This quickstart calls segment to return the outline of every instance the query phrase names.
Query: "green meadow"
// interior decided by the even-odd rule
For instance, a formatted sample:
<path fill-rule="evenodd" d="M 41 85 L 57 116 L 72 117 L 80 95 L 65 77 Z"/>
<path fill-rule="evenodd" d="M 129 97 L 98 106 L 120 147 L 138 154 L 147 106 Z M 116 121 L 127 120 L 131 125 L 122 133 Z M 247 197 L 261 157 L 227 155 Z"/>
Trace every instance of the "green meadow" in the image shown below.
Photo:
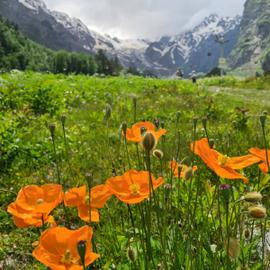
<path fill-rule="evenodd" d="M 92 248 L 100 257 L 84 269 L 124 270 L 157 269 L 173 270 L 228 269 L 266 269 L 270 263 L 269 230 L 269 199 L 270 177 L 259 169 L 258 162 L 237 171 L 248 179 L 248 184 L 240 179 L 228 179 L 219 176 L 192 150 L 191 143 L 206 137 L 215 149 L 226 157 L 244 156 L 249 154 L 248 150 L 253 147 L 264 149 L 268 147 L 270 140 L 268 112 L 270 113 L 270 79 L 266 77 L 242 80 L 231 77 L 201 79 L 195 84 L 188 80 L 178 80 L 143 78 L 131 76 L 101 78 L 81 75 L 56 75 L 14 71 L 0 76 L 0 269 L 41 270 L 49 269 L 33 257 L 32 252 L 37 246 L 41 234 L 49 225 L 19 228 L 15 225 L 11 214 L 7 212 L 8 206 L 15 201 L 19 190 L 28 185 L 41 185 L 60 182 L 65 192 L 71 188 L 89 184 L 87 176 L 91 175 L 90 189 L 105 182 L 113 176 L 120 176 L 129 170 L 146 171 L 153 174 L 154 178 L 162 177 L 165 182 L 139 204 L 126 204 L 113 195 L 99 211 L 100 222 L 85 222 L 78 217 L 76 208 L 65 207 L 61 203 L 52 211 L 56 224 L 73 230 L 89 224 L 93 229 Z M 131 128 L 134 123 L 147 120 L 168 131 L 153 146 L 161 151 L 162 157 L 153 155 L 153 149 L 145 150 L 142 145 L 126 140 L 123 134 L 123 127 Z M 168 163 L 175 159 L 179 165 L 198 166 L 197 172 L 175 175 Z M 245 200 L 245 195 L 253 190 L 262 194 L 261 200 L 251 201 Z M 260 219 L 250 212 L 250 208 L 259 206 L 267 211 Z M 70 268 L 68 263 L 64 268 L 54 268 L 61 270 L 76 270 L 84 268 Z"/>

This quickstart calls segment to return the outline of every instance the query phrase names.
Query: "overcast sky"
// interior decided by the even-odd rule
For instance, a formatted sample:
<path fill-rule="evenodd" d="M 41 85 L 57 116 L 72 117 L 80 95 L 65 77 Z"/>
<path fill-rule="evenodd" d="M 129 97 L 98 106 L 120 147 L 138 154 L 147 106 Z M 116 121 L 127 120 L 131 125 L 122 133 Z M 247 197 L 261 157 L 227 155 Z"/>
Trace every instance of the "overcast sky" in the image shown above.
<path fill-rule="evenodd" d="M 209 14 L 216 13 L 223 16 L 234 16 L 242 13 L 245 0 L 44 0 L 49 8 L 55 10 L 65 12 L 70 15 L 81 19 L 89 28 L 102 33 L 105 33 L 122 38 L 155 38 L 164 35 L 177 34 L 186 29 L 198 23 Z"/>

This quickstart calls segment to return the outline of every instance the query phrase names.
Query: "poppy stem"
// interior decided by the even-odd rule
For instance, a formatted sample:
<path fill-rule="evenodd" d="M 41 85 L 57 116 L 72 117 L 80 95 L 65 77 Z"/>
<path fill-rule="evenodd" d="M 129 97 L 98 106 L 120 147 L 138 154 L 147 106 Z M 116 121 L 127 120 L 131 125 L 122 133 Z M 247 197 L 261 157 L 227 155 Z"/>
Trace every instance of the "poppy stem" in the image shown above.
<path fill-rule="evenodd" d="M 262 127 L 263 137 L 265 150 L 266 160 L 268 171 L 269 174 L 270 172 L 270 167 L 268 155 L 268 146 L 266 138 L 265 127 L 266 126 L 262 124 Z"/>

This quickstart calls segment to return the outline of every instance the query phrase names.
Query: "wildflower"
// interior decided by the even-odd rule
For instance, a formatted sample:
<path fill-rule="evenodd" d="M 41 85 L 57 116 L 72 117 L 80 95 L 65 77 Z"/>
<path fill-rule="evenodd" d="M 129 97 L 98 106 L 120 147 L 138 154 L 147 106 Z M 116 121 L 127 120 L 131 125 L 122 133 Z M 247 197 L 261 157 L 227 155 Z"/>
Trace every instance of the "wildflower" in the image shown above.
<path fill-rule="evenodd" d="M 258 192 L 249 192 L 244 195 L 244 200 L 248 202 L 252 202 L 254 203 L 258 202 L 262 200 L 262 194 Z"/>
<path fill-rule="evenodd" d="M 120 200 L 126 203 L 131 204 L 135 204 L 139 203 L 150 196 L 151 190 L 149 190 L 149 181 L 152 181 L 153 189 L 157 188 L 164 183 L 163 178 L 159 177 L 156 181 L 152 174 L 150 180 L 148 171 L 143 171 L 129 170 L 123 174 L 125 175 L 109 178 L 106 182 L 110 191 Z"/>
<path fill-rule="evenodd" d="M 178 177 L 179 171 L 181 171 L 180 173 L 180 177 L 185 179 L 186 180 L 191 179 L 193 177 L 194 173 L 198 168 L 197 166 L 193 166 L 192 168 L 188 166 L 183 164 L 179 164 L 174 160 L 173 160 L 169 162 L 169 167 L 172 171 L 174 175 L 174 176 Z"/>
<path fill-rule="evenodd" d="M 34 226 L 38 227 L 42 226 L 46 222 L 54 224 L 54 220 L 52 216 L 49 216 L 50 212 L 59 204 L 62 202 L 63 198 L 62 186 L 55 184 L 47 184 L 42 186 L 30 185 L 25 187 L 20 190 L 17 197 L 15 201 L 9 205 L 7 211 L 14 216 L 13 217 L 14 222 L 17 227 L 25 227 Z"/>
<path fill-rule="evenodd" d="M 256 157 L 259 158 L 260 162 L 261 161 L 263 162 L 259 164 L 259 166 L 260 170 L 265 174 L 267 174 L 269 172 L 268 167 L 266 156 L 266 152 L 265 149 L 254 148 L 250 148 L 252 149 L 249 149 L 249 152 Z M 267 152 L 269 163 L 270 161 L 270 151 L 268 148 Z"/>
<path fill-rule="evenodd" d="M 224 155 L 213 149 L 211 149 L 206 138 L 197 141 L 191 144 L 191 151 L 194 147 L 194 153 L 200 157 L 208 167 L 212 170 L 219 176 L 223 178 L 230 179 L 242 179 L 245 183 L 249 182 L 247 178 L 241 174 L 235 171 L 252 165 L 259 162 L 259 160 L 257 157 L 250 155 L 241 156 L 237 157 L 228 157 Z"/>
<path fill-rule="evenodd" d="M 263 218 L 265 218 L 267 214 L 266 211 L 265 207 L 264 207 L 260 205 L 255 205 L 257 206 L 250 206 L 248 209 L 249 215 L 254 218 L 258 219 Z"/>
<path fill-rule="evenodd" d="M 131 247 L 130 246 L 127 250 L 127 255 L 128 259 L 132 262 L 136 261 L 137 257 L 137 253 L 135 249 Z"/>
<path fill-rule="evenodd" d="M 212 252 L 212 253 L 216 253 L 217 245 L 216 244 L 212 244 L 211 243 L 210 248 Z"/>
<path fill-rule="evenodd" d="M 166 130 L 164 129 L 160 129 L 156 131 L 155 125 L 150 122 L 144 121 L 134 124 L 131 128 L 127 128 L 126 131 L 126 139 L 137 143 L 141 142 L 143 139 L 145 131 L 146 132 L 151 132 L 155 137 L 157 141 L 158 141 L 160 137 L 166 133 Z"/>
<path fill-rule="evenodd" d="M 78 243 L 84 242 L 85 246 L 84 257 L 85 266 L 92 264 L 98 257 L 99 259 L 99 254 L 93 253 L 92 250 L 91 240 L 93 232 L 91 227 L 85 226 L 77 230 L 69 230 L 66 228 L 61 227 L 57 227 L 49 229 L 42 233 L 39 244 L 33 251 L 33 256 L 39 261 L 45 265 L 53 270 L 71 270 L 75 269 L 82 270 L 83 268 L 81 259 L 77 249 Z"/>
<path fill-rule="evenodd" d="M 107 201 L 112 195 L 107 186 L 105 185 L 99 185 L 92 188 L 90 194 L 87 191 L 86 184 L 78 188 L 73 188 L 69 190 L 65 193 L 64 200 L 66 206 L 73 207 L 77 207 L 78 211 L 78 214 L 81 219 L 85 221 L 89 221 L 90 217 L 89 208 L 89 201 L 90 199 L 91 217 L 91 222 L 98 222 L 99 218 L 98 209 L 103 208 Z"/>

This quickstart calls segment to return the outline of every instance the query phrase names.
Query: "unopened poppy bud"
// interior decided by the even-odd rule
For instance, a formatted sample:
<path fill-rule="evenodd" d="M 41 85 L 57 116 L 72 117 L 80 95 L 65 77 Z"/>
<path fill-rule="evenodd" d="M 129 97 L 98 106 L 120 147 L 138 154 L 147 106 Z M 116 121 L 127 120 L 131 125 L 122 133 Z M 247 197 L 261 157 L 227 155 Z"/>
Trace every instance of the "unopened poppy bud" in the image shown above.
<path fill-rule="evenodd" d="M 163 270 L 164 268 L 162 264 L 160 262 L 158 265 L 157 263 L 157 268 L 155 269 L 159 270 Z"/>
<path fill-rule="evenodd" d="M 252 206 L 248 208 L 249 215 L 254 218 L 258 219 L 263 218 L 265 218 L 267 214 L 266 211 L 265 207 L 264 207 L 260 205 L 255 205 L 257 206 Z"/>
<path fill-rule="evenodd" d="M 62 114 L 60 120 L 63 126 L 64 124 L 65 126 L 66 119 L 66 115 L 64 114 Z"/>
<path fill-rule="evenodd" d="M 266 116 L 268 115 L 268 112 L 267 111 L 263 111 L 263 113 L 262 114 Z"/>
<path fill-rule="evenodd" d="M 260 116 L 260 121 L 263 128 L 265 127 L 265 126 L 267 115 L 263 114 L 261 115 Z"/>
<path fill-rule="evenodd" d="M 162 151 L 158 149 L 156 149 L 153 151 L 153 155 L 157 158 L 161 160 L 162 159 L 164 155 Z"/>
<path fill-rule="evenodd" d="M 147 152 L 151 152 L 149 151 L 153 150 L 156 145 L 157 141 L 155 136 L 150 132 L 146 132 L 144 136 L 142 141 L 142 145 L 144 149 Z"/>
<path fill-rule="evenodd" d="M 206 129 L 207 123 L 207 117 L 203 117 L 202 120 L 202 124 L 204 129 Z"/>
<path fill-rule="evenodd" d="M 192 167 L 189 167 L 185 170 L 184 175 L 184 179 L 187 180 L 191 179 L 193 176 L 193 171 Z"/>
<path fill-rule="evenodd" d="M 52 123 L 53 124 L 49 124 L 49 128 L 51 135 L 51 137 L 54 137 L 55 133 L 56 125 Z"/>
<path fill-rule="evenodd" d="M 126 137 L 127 124 L 124 122 L 123 124 L 122 122 L 121 128 L 123 132 L 123 133 Z"/>
<path fill-rule="evenodd" d="M 78 242 L 77 245 L 77 250 L 81 260 L 82 265 L 85 266 L 85 260 L 86 248 L 86 244 L 87 242 L 82 240 Z"/>
<path fill-rule="evenodd" d="M 209 146 L 212 150 L 213 148 L 215 143 L 214 139 L 209 139 L 209 143 L 208 141 L 209 145 Z"/>
<path fill-rule="evenodd" d="M 244 195 L 244 200 L 248 202 L 252 202 L 254 203 L 258 202 L 262 200 L 262 194 L 258 192 L 249 192 Z"/>
<path fill-rule="evenodd" d="M 198 118 L 199 117 L 194 117 L 193 120 L 193 124 L 195 128 L 197 126 Z"/>
<path fill-rule="evenodd" d="M 85 174 L 85 177 L 89 188 L 91 188 L 91 187 L 93 180 L 93 174 L 90 172 L 89 172 Z"/>
<path fill-rule="evenodd" d="M 172 185 L 170 183 L 166 183 L 164 186 L 164 189 L 169 190 L 173 189 L 172 188 Z"/>
<path fill-rule="evenodd" d="M 137 254 L 136 250 L 131 247 L 129 247 L 127 251 L 127 255 L 128 259 L 132 262 L 135 262 L 137 258 Z"/>

